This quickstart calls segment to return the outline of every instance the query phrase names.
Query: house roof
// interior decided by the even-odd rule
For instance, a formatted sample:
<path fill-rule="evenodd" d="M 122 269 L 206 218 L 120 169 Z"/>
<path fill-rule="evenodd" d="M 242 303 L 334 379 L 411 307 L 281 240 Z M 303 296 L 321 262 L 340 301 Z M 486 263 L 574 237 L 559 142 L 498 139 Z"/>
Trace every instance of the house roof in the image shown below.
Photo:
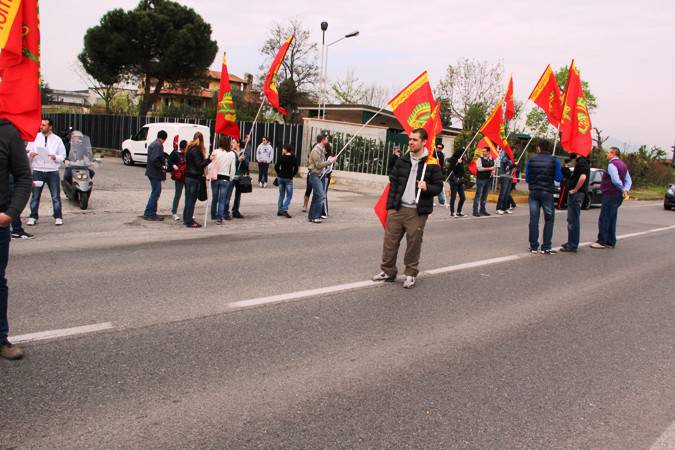
<path fill-rule="evenodd" d="M 249 84 L 246 80 L 231 73 L 229 73 L 229 78 L 230 82 L 241 84 Z M 222 75 L 222 72 L 209 70 L 208 73 L 209 78 L 216 80 L 220 80 Z"/>

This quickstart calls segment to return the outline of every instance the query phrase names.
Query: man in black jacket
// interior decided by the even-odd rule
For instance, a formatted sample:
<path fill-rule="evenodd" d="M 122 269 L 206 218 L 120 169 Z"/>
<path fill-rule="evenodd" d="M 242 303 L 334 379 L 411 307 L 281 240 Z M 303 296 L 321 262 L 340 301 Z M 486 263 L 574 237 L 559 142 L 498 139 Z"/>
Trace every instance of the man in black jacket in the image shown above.
<path fill-rule="evenodd" d="M 443 183 L 441 169 L 435 160 L 429 158 L 429 152 L 425 147 L 428 137 L 426 129 L 418 128 L 411 132 L 409 139 L 409 152 L 397 160 L 393 169 L 390 173 L 390 189 L 387 201 L 387 218 L 382 257 L 381 272 L 373 277 L 373 281 L 395 281 L 397 272 L 396 262 L 400 243 L 405 234 L 407 246 L 404 258 L 406 278 L 402 287 L 410 289 L 415 285 L 417 275 L 424 229 L 428 216 L 433 210 L 434 197 L 442 190 Z"/>
<path fill-rule="evenodd" d="M 10 225 L 14 219 L 18 218 L 27 203 L 31 193 L 32 177 L 30 166 L 25 149 L 26 147 L 15 128 L 9 121 L 0 119 L 0 357 L 12 360 L 23 358 L 23 350 L 7 341 L 9 329 L 7 316 L 8 290 L 5 274 L 8 262 L 10 239 Z M 14 190 L 10 190 L 10 176 L 14 177 Z"/>
<path fill-rule="evenodd" d="M 161 183 L 166 180 L 165 162 L 165 158 L 163 145 L 167 138 L 167 134 L 165 130 L 160 130 L 157 135 L 157 139 L 151 143 L 148 147 L 147 164 L 145 173 L 150 182 L 151 188 L 151 192 L 144 213 L 143 218 L 152 221 L 160 221 L 164 219 L 157 215 L 157 206 L 161 193 Z"/>

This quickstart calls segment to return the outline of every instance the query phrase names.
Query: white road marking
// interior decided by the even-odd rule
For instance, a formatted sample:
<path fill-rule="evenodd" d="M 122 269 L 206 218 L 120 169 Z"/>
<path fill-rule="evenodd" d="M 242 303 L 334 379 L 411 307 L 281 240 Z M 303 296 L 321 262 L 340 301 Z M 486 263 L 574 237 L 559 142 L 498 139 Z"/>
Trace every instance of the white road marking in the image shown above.
<path fill-rule="evenodd" d="M 385 284 L 381 282 L 375 282 L 368 280 L 356 282 L 336 285 L 320 288 L 245 300 L 230 303 L 226 304 L 232 309 L 238 309 L 268 304 L 294 301 L 310 297 L 378 286 Z M 428 270 L 420 273 L 418 277 L 422 277 L 448 273 L 522 259 L 533 256 L 532 254 L 523 252 L 518 254 L 481 260 Z M 618 236 L 617 239 L 625 239 L 675 229 L 675 225 L 671 226 L 659 228 Z M 585 242 L 580 244 L 580 247 L 590 246 L 593 242 Z"/>
<path fill-rule="evenodd" d="M 675 449 L 675 422 L 673 422 L 663 433 L 657 440 L 648 450 L 671 450 Z"/>
<path fill-rule="evenodd" d="M 13 343 L 24 343 L 59 338 L 107 330 L 114 328 L 113 324 L 110 322 L 104 322 L 106 323 L 101 323 L 64 329 L 45 331 L 10 337 L 10 341 Z"/>

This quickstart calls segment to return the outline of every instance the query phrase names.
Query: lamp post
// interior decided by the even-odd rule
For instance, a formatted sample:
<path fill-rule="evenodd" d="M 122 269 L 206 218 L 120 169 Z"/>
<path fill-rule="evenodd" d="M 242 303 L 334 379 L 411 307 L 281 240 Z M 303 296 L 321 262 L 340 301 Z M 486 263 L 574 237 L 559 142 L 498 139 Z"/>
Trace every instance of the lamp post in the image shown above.
<path fill-rule="evenodd" d="M 329 47 L 345 39 L 355 37 L 361 33 L 358 31 L 353 31 L 326 45 L 322 44 L 322 65 L 321 69 L 322 75 L 322 91 L 323 109 L 319 108 L 319 114 L 321 118 L 325 120 L 326 110 L 326 102 L 327 92 L 326 87 L 327 75 L 328 53 Z"/>
<path fill-rule="evenodd" d="M 323 77 L 323 72 L 325 52 L 325 33 L 328 27 L 328 22 L 324 21 L 320 24 L 322 32 L 322 40 L 321 59 L 320 74 L 319 74 L 321 78 L 320 83 L 320 88 L 319 105 L 317 117 L 321 117 L 321 109 L 323 101 L 325 90 L 325 81 Z"/>

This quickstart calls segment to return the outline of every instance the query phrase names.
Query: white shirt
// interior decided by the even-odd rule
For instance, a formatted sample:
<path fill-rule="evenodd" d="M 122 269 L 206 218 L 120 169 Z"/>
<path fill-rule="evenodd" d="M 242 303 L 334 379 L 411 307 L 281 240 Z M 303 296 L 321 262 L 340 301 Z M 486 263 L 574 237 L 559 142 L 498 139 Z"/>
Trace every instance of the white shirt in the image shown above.
<path fill-rule="evenodd" d="M 37 155 L 31 159 L 31 166 L 33 171 L 50 172 L 58 171 L 61 164 L 66 159 L 66 152 L 64 144 L 60 137 L 52 133 L 45 135 L 39 132 L 34 141 L 28 144 L 26 149 L 27 153 L 34 152 L 40 153 L 46 150 L 47 155 L 56 155 L 55 161 L 48 156 L 44 157 L 40 154 Z"/>
<path fill-rule="evenodd" d="M 221 149 L 217 149 L 213 151 L 214 159 L 211 164 L 210 178 L 213 180 L 217 179 L 217 175 L 227 176 L 231 178 L 234 177 L 236 170 L 237 154 L 233 151 L 226 151 Z"/>

